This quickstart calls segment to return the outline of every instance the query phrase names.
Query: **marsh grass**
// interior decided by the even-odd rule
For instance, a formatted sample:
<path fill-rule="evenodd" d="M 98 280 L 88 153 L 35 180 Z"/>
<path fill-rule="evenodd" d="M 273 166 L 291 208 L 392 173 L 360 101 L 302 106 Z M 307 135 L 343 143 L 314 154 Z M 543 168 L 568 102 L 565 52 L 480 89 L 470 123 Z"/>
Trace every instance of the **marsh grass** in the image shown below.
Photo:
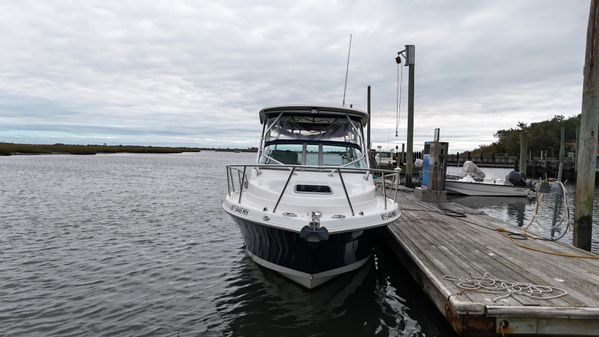
<path fill-rule="evenodd" d="M 0 155 L 25 154 L 67 154 L 90 155 L 98 153 L 171 153 L 194 152 L 200 152 L 200 148 L 184 147 L 165 147 L 143 146 L 121 145 L 111 146 L 113 145 L 79 145 L 57 144 L 24 144 L 0 143 Z"/>

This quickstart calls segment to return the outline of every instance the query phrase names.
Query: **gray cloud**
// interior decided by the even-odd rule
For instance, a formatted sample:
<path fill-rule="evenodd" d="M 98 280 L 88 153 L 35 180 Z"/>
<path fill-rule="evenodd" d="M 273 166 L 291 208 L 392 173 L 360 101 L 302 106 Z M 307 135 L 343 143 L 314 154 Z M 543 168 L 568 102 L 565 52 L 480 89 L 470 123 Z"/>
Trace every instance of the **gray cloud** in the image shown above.
<path fill-rule="evenodd" d="M 513 127 L 518 121 L 533 122 L 560 114 L 571 115 L 579 113 L 588 5 L 586 1 L 402 1 L 337 2 L 307 1 L 296 2 L 198 1 L 155 2 L 135 1 L 93 1 L 77 2 L 59 0 L 48 2 L 30 1 L 4 2 L 0 11 L 0 111 L 0 140 L 50 142 L 110 142 L 213 146 L 256 145 L 260 130 L 256 111 L 265 106 L 294 103 L 341 105 L 348 35 L 354 33 L 347 101 L 365 109 L 366 85 L 373 85 L 374 141 L 384 144 L 395 141 L 396 53 L 407 43 L 416 44 L 416 144 L 431 138 L 434 127 L 441 127 L 443 137 L 450 142 L 451 151 L 461 151 L 492 141 L 496 129 Z M 405 138 L 405 117 L 400 122 L 400 136 Z"/>

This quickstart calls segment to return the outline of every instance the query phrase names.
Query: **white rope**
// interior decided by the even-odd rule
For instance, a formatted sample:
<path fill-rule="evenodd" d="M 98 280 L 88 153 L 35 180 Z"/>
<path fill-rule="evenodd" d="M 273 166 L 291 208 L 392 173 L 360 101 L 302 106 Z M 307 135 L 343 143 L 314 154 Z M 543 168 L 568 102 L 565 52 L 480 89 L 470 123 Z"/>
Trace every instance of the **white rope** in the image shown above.
<path fill-rule="evenodd" d="M 451 281 L 464 291 L 475 291 L 499 295 L 492 299 L 493 303 L 501 299 L 516 295 L 526 296 L 534 299 L 547 300 L 558 298 L 568 294 L 566 290 L 560 288 L 523 282 L 504 280 L 497 279 L 490 277 L 488 273 L 484 273 L 483 277 L 475 276 L 470 272 L 470 278 L 461 278 L 449 275 L 444 275 L 443 279 Z"/>
<path fill-rule="evenodd" d="M 562 212 L 562 217 L 557 225 L 553 228 L 554 230 L 560 228 L 564 222 L 565 219 L 567 225 L 566 229 L 566 233 L 569 229 L 570 219 L 570 212 L 568 200 L 567 190 L 565 186 L 562 182 L 558 180 L 557 182 L 558 182 L 561 188 L 562 196 L 563 200 L 562 204 L 564 209 L 564 212 Z"/>

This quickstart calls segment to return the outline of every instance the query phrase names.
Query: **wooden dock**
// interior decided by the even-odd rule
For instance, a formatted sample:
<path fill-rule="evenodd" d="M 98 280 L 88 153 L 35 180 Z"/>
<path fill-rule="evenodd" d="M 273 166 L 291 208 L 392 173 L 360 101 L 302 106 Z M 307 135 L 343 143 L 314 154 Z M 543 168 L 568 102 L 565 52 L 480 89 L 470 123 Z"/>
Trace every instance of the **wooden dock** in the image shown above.
<path fill-rule="evenodd" d="M 398 196 L 402 210 L 400 220 L 388 226 L 387 242 L 418 283 L 457 333 L 464 336 L 543 335 L 599 336 L 599 260 L 568 257 L 547 254 L 520 247 L 515 244 L 565 255 L 593 256 L 590 253 L 562 243 L 529 239 L 525 240 L 509 239 L 501 229 L 517 230 L 492 217 L 464 208 L 458 211 L 469 213 L 464 217 L 446 210 L 460 208 L 452 203 L 439 204 L 417 201 L 412 193 L 401 192 Z M 520 282 L 515 285 L 497 280 Z"/>

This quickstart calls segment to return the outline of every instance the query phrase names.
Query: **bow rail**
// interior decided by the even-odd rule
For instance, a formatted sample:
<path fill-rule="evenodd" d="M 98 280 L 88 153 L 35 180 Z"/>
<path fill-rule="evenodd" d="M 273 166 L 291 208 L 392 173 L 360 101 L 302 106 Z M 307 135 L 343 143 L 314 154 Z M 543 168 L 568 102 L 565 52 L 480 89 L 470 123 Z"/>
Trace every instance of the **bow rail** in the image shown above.
<path fill-rule="evenodd" d="M 345 174 L 364 174 L 364 179 L 368 180 L 371 174 L 377 191 L 381 188 L 384 199 L 384 207 L 387 211 L 387 198 L 389 198 L 388 191 L 394 188 L 395 192 L 393 200 L 397 200 L 397 192 L 399 188 L 400 177 L 398 171 L 394 171 L 381 169 L 351 168 L 340 166 L 336 167 L 332 166 L 281 165 L 255 164 L 248 164 L 246 165 L 227 165 L 226 167 L 228 194 L 230 196 L 239 191 L 238 203 L 241 203 L 243 191 L 248 188 L 248 173 L 255 168 L 258 175 L 262 173 L 262 170 L 276 170 L 289 171 L 289 175 L 279 195 L 272 212 L 275 213 L 278 206 L 294 174 L 299 171 L 316 172 L 321 172 L 330 176 L 334 176 L 334 172 L 338 173 L 341 184 L 352 216 L 355 216 L 352 202 L 347 190 L 343 176 Z"/>

